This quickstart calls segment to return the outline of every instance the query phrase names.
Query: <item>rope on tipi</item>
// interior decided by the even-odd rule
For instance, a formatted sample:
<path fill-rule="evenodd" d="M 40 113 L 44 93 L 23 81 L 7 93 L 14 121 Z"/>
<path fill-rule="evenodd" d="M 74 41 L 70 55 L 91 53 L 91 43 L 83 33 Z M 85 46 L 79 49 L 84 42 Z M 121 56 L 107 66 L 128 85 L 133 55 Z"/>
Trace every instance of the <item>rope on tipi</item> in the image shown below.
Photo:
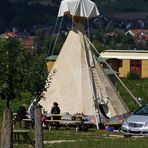
<path fill-rule="evenodd" d="M 55 26 L 52 34 L 52 38 L 50 44 L 49 49 L 47 53 L 47 56 L 49 54 L 49 50 L 52 48 L 51 56 L 52 55 L 53 55 L 57 42 L 61 28 L 63 21 L 64 15 L 61 19 L 60 24 L 58 29 L 58 33 L 56 34 L 55 43 L 54 40 L 54 35 L 56 30 L 56 26 L 57 28 L 59 18 L 57 17 Z M 52 47 L 53 41 L 54 42 L 53 49 Z"/>
<path fill-rule="evenodd" d="M 89 19 L 87 19 L 87 24 L 88 36 L 89 40 L 90 38 L 90 30 L 89 23 Z"/>
<path fill-rule="evenodd" d="M 56 37 L 52 51 L 51 55 L 53 55 L 57 42 L 60 32 L 60 31 L 62 24 L 64 16 L 63 15 L 59 26 L 58 32 L 56 36 Z"/>
<path fill-rule="evenodd" d="M 47 57 L 49 54 L 49 50 L 50 52 L 51 48 L 54 38 L 55 31 L 58 23 L 58 19 L 60 18 L 57 17 L 56 21 L 52 35 L 51 41 L 50 42 L 49 49 L 47 51 Z"/>

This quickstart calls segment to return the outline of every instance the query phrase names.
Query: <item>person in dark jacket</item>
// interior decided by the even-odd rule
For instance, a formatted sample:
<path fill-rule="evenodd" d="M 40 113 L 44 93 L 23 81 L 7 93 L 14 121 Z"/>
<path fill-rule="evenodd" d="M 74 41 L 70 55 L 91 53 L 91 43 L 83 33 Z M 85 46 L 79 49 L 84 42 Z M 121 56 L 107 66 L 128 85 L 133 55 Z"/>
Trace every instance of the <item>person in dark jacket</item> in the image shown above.
<path fill-rule="evenodd" d="M 27 119 L 29 117 L 26 116 L 27 114 L 25 106 L 21 105 L 17 111 L 17 113 L 16 117 L 14 121 L 14 126 L 16 122 L 19 122 L 20 127 L 22 127 L 21 122 L 23 119 Z M 26 122 L 24 126 L 25 127 L 27 127 Z"/>
<path fill-rule="evenodd" d="M 60 114 L 60 107 L 59 109 L 58 104 L 59 103 L 55 102 L 54 101 L 53 106 L 51 110 L 51 114 Z"/>
<path fill-rule="evenodd" d="M 60 114 L 60 109 L 57 102 L 55 102 L 54 101 L 53 106 L 51 110 L 51 114 L 55 114 Z M 55 116 L 53 115 L 52 118 L 54 120 L 60 120 L 62 118 L 60 116 L 56 115 Z M 55 122 L 56 127 L 57 129 L 60 125 L 59 124 L 59 122 Z"/>

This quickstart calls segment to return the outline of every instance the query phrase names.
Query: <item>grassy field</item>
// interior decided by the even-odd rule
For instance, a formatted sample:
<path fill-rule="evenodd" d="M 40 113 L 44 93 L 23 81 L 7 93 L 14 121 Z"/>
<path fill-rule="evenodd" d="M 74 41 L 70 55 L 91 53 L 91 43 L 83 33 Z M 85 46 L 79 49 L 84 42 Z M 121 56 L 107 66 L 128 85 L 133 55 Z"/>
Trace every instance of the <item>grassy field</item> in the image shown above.
<path fill-rule="evenodd" d="M 47 144 L 43 144 L 45 148 L 51 148 L 49 147 L 56 148 L 120 148 L 118 147 L 123 148 L 147 148 L 148 146 L 148 138 L 146 137 L 133 137 L 127 138 L 123 137 L 120 133 L 116 132 L 112 132 L 102 131 L 103 130 L 98 131 L 94 129 L 92 129 L 87 132 L 75 132 L 74 129 L 64 130 L 54 130 L 52 131 L 44 130 L 44 142 Z M 14 148 L 26 148 L 29 146 L 27 145 L 14 145 Z M 31 135 L 33 139 L 34 137 L 34 131 L 31 131 Z"/>

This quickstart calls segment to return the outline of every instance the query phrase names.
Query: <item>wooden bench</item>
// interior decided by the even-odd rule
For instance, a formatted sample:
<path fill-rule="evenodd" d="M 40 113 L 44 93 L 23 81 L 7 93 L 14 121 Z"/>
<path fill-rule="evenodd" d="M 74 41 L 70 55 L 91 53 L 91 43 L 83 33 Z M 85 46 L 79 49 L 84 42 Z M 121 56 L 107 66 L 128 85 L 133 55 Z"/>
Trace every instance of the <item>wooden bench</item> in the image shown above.
<path fill-rule="evenodd" d="M 16 144 L 31 144 L 34 148 L 34 145 L 33 140 L 32 142 L 29 136 L 29 130 L 13 130 L 13 143 Z"/>
<path fill-rule="evenodd" d="M 26 119 L 23 119 L 24 122 L 28 122 L 31 123 L 32 122 L 30 118 Z"/>
<path fill-rule="evenodd" d="M 32 127 L 33 129 L 33 124 L 31 119 L 29 118 L 27 119 L 25 119 L 21 120 L 25 123 L 23 124 L 27 126 L 27 128 Z"/>
<path fill-rule="evenodd" d="M 27 119 L 22 119 L 22 120 L 20 120 L 20 121 L 16 120 L 16 115 L 17 115 L 17 113 L 13 113 L 13 129 L 15 126 L 16 123 L 19 123 L 20 129 L 22 127 L 22 121 L 24 121 L 25 122 L 25 120 L 27 121 L 28 120 L 29 123 L 29 120 L 30 120 L 30 115 L 29 114 L 26 115 L 26 117 L 29 117 Z M 28 120 L 29 119 L 29 120 Z M 25 124 L 24 125 L 25 125 Z"/>

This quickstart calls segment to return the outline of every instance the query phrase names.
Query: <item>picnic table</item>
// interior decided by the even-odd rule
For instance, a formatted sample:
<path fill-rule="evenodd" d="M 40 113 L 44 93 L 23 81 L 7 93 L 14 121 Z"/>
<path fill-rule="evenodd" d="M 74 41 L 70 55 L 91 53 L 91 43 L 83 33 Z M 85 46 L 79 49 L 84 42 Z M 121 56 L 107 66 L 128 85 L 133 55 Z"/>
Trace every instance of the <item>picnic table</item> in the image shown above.
<path fill-rule="evenodd" d="M 46 115 L 47 119 L 45 120 L 45 124 L 43 124 L 43 127 L 45 127 L 49 129 L 50 130 L 52 130 L 53 127 L 59 128 L 57 127 L 63 126 L 67 128 L 71 127 L 75 127 L 77 132 L 81 127 L 87 128 L 89 127 L 89 123 L 85 123 L 79 118 L 82 116 L 78 115 L 70 115 L 70 118 L 67 119 L 63 117 L 68 115 L 62 114 L 43 114 L 41 115 Z M 30 118 L 26 119 L 23 119 L 23 122 L 27 122 L 27 125 L 33 125 L 30 123 L 32 123 Z M 59 119 L 55 120 L 54 117 L 60 117 Z M 72 117 L 75 117 L 73 120 Z"/>
<path fill-rule="evenodd" d="M 76 132 L 77 130 L 77 129 L 82 122 L 80 121 L 64 120 L 46 120 L 47 123 L 49 123 L 48 126 L 49 130 L 52 130 L 52 126 L 53 127 L 55 123 L 59 122 L 60 125 L 63 125 L 67 127 L 74 125 L 72 126 L 76 126 Z"/>
<path fill-rule="evenodd" d="M 28 119 L 23 119 L 24 122 L 28 122 L 31 123 L 31 118 L 26 118 Z"/>
<path fill-rule="evenodd" d="M 20 120 L 16 120 L 16 117 L 17 113 L 13 113 L 13 128 L 14 128 L 16 123 L 19 123 L 19 126 L 22 127 L 22 121 L 26 122 L 24 121 L 26 120 L 27 121 L 28 120 L 29 122 L 30 118 L 30 115 L 28 114 L 25 116 L 28 118 Z"/>
<path fill-rule="evenodd" d="M 31 140 L 29 136 L 29 130 L 13 130 L 13 143 L 16 144 L 14 143 L 21 144 L 31 144 L 34 148 L 34 144 Z"/>

